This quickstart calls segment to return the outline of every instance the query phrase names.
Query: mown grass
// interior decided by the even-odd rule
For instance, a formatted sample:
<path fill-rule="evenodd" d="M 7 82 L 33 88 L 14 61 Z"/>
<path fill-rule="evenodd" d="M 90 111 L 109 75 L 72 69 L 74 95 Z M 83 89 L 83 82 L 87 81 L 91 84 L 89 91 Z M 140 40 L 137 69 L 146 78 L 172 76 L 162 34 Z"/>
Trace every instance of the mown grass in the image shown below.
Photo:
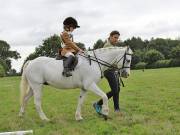
<path fill-rule="evenodd" d="M 121 89 L 120 99 L 120 103 L 122 115 L 114 113 L 112 100 L 109 101 L 110 112 L 110 116 L 112 119 L 105 121 L 96 114 L 92 107 L 92 103 L 100 98 L 89 91 L 82 110 L 82 113 L 84 120 L 80 122 L 75 121 L 74 116 L 75 112 L 80 89 L 63 91 L 53 88 L 49 86 L 45 86 L 43 92 L 43 107 L 44 111 L 51 120 L 51 122 L 45 122 L 41 121 L 35 109 L 32 98 L 27 107 L 26 115 L 22 118 L 18 118 L 19 106 L 19 87 L 20 77 L 10 77 L 0 78 L 0 132 L 20 130 L 27 130 L 31 129 L 34 131 L 34 135 L 179 135 L 180 133 L 180 68 L 168 68 L 164 69 L 158 69 L 146 70 L 143 72 L 140 70 L 134 70 L 129 78 L 124 80 L 126 86 Z M 109 90 L 106 80 L 102 80 L 99 86 L 105 91 Z"/>

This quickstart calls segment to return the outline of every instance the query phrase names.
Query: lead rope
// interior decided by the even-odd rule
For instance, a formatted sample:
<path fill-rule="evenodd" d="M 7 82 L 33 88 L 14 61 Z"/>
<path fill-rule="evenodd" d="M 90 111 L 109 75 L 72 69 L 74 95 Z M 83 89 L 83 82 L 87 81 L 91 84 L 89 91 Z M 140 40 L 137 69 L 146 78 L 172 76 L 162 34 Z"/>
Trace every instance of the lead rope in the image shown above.
<path fill-rule="evenodd" d="M 99 62 L 93 49 L 93 53 L 99 66 L 101 74 L 101 78 L 103 78 L 103 75 L 101 67 Z"/>
<path fill-rule="evenodd" d="M 125 87 L 124 83 L 120 75 L 119 79 L 120 77 L 120 83 L 122 83 L 122 86 Z"/>
<path fill-rule="evenodd" d="M 122 79 L 120 71 L 118 71 L 119 77 L 119 83 L 120 81 L 119 85 L 123 84 L 121 85 L 124 87 L 125 87 L 124 83 Z"/>

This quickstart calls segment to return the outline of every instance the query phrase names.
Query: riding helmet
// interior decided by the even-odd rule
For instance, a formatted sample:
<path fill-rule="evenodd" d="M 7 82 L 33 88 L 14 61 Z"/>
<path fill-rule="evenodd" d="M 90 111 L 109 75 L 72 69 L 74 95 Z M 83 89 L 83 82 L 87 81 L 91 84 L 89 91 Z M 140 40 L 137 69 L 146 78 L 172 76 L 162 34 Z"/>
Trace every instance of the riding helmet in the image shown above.
<path fill-rule="evenodd" d="M 79 28 L 81 26 L 78 26 L 78 24 L 77 20 L 72 17 L 67 17 L 63 22 L 64 26 L 65 25 L 73 26 L 75 28 Z"/>

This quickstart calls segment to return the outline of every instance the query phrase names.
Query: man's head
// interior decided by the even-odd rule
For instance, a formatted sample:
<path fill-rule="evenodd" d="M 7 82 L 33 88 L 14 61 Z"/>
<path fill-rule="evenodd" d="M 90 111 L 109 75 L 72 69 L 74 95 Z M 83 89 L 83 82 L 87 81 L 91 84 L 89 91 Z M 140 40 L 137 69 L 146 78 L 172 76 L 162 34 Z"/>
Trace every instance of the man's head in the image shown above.
<path fill-rule="evenodd" d="M 111 32 L 109 38 L 110 43 L 113 45 L 117 44 L 118 42 L 118 41 L 120 34 L 118 31 L 115 30 Z"/>
<path fill-rule="evenodd" d="M 67 17 L 63 22 L 64 28 L 70 30 L 68 31 L 73 31 L 75 29 L 80 27 L 78 24 L 77 20 L 72 17 Z"/>

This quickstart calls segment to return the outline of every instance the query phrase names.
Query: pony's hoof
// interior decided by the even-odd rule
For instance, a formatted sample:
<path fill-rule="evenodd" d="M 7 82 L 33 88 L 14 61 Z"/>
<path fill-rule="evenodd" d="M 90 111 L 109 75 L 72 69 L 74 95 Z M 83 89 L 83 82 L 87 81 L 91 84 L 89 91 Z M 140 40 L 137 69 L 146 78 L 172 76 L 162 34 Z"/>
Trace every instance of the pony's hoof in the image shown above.
<path fill-rule="evenodd" d="M 102 115 L 105 121 L 109 120 L 107 119 L 113 119 L 107 115 Z"/>
<path fill-rule="evenodd" d="M 103 115 L 104 120 L 106 121 L 108 118 L 108 116 L 107 115 Z"/>
<path fill-rule="evenodd" d="M 21 112 L 17 115 L 20 117 L 23 117 L 24 115 L 25 114 Z"/>
<path fill-rule="evenodd" d="M 46 118 L 43 118 L 45 119 L 41 119 L 46 122 L 50 122 L 50 119 Z"/>
<path fill-rule="evenodd" d="M 81 117 L 77 118 L 75 118 L 77 122 L 78 121 L 82 121 L 84 119 Z"/>
<path fill-rule="evenodd" d="M 82 117 L 81 114 L 77 113 L 76 113 L 75 116 L 76 121 L 80 121 L 84 119 Z"/>

